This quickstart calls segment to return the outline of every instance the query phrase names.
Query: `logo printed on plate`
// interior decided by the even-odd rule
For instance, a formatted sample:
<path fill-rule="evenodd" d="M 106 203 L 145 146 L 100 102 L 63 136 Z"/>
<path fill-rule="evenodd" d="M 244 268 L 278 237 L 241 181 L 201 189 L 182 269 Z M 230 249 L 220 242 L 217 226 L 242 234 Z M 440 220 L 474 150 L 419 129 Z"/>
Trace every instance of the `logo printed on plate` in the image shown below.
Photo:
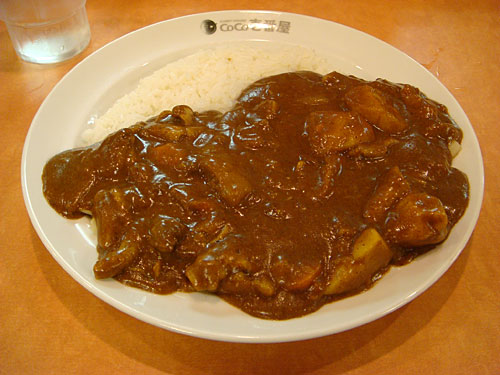
<path fill-rule="evenodd" d="M 218 29 L 222 32 L 241 31 L 249 31 L 258 32 L 262 31 L 267 32 L 273 32 L 289 34 L 291 27 L 291 22 L 287 21 L 271 19 L 266 20 L 251 18 L 253 19 L 231 20 L 223 20 L 218 22 L 208 19 L 201 22 L 201 27 L 204 32 L 209 35 L 214 34 Z"/>

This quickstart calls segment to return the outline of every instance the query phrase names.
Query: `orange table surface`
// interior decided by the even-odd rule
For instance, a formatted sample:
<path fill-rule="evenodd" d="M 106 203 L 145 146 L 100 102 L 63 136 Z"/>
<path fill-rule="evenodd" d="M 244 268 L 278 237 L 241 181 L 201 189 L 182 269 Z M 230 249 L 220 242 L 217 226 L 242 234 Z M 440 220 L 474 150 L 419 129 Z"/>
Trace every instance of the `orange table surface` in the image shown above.
<path fill-rule="evenodd" d="M 500 254 L 499 204 L 500 116 L 500 4 L 499 0 L 455 1 L 398 0 L 394 1 L 335 0 L 331 1 L 256 1 L 134 0 L 89 0 L 86 5 L 93 38 L 90 45 L 82 54 L 66 62 L 45 66 L 26 63 L 17 59 L 4 24 L 0 23 L 0 175 L 0 374 L 381 374 L 500 374 Z M 226 9 L 257 9 L 293 12 L 323 18 L 361 30 L 389 43 L 427 67 L 455 96 L 467 114 L 478 136 L 484 158 L 486 181 L 483 207 L 475 232 L 459 258 L 444 276 L 422 295 L 404 307 L 378 320 L 346 332 L 306 341 L 275 344 L 241 344 L 217 342 L 180 335 L 146 324 L 119 311 L 96 298 L 77 283 L 56 263 L 37 236 L 27 215 L 21 191 L 20 166 L 23 143 L 31 122 L 41 103 L 58 81 L 78 62 L 107 43 L 131 31 L 156 22 L 194 13 Z"/>

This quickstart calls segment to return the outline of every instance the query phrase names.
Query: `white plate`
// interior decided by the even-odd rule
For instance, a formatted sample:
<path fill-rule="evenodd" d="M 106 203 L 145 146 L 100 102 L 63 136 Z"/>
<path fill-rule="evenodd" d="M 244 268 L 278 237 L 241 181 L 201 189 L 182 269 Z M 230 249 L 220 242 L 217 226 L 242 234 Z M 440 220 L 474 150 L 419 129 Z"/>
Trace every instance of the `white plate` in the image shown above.
<path fill-rule="evenodd" d="M 145 322 L 177 332 L 210 339 L 239 342 L 277 342 L 307 339 L 347 330 L 382 317 L 409 302 L 428 288 L 447 270 L 463 249 L 471 235 L 479 214 L 483 195 L 484 175 L 480 148 L 472 127 L 464 112 L 450 93 L 433 75 L 411 58 L 387 44 L 362 32 L 328 21 L 290 13 L 255 11 L 224 11 L 193 15 L 158 23 L 131 33 L 107 45 L 82 61 L 59 82 L 45 100 L 33 120 L 25 142 L 22 161 L 22 184 L 25 203 L 34 227 L 44 244 L 59 264 L 77 281 L 92 293 L 118 309 Z M 91 117 L 102 114 L 118 97 L 133 89 L 139 77 L 149 74 L 164 64 L 208 46 L 241 41 L 251 43 L 285 43 L 310 47 L 327 56 L 333 70 L 370 79 L 381 77 L 396 82 L 406 82 L 418 87 L 430 97 L 446 105 L 464 133 L 463 149 L 453 164 L 466 173 L 470 181 L 470 201 L 468 209 L 445 243 L 404 267 L 393 269 L 369 291 L 325 306 L 313 314 L 286 321 L 267 321 L 251 317 L 213 296 L 198 293 L 188 294 L 178 293 L 166 296 L 156 295 L 122 285 L 113 280 L 96 281 L 91 270 L 96 259 L 95 239 L 86 220 L 66 220 L 49 207 L 42 194 L 41 173 L 45 162 L 56 153 L 75 146 L 78 138 Z M 273 20 L 281 27 L 272 31 L 252 31 L 254 20 Z M 218 29 L 210 35 L 203 26 L 205 20 L 214 20 Z"/>

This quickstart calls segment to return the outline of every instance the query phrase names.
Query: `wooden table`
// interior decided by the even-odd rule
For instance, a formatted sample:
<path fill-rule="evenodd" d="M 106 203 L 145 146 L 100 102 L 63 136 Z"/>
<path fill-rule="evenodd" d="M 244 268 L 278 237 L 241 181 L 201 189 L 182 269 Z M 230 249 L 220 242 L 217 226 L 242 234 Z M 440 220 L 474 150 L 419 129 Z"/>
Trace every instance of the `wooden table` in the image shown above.
<path fill-rule="evenodd" d="M 500 4 L 498 0 L 454 1 L 399 0 L 395 1 L 276 1 L 256 0 L 251 4 L 245 1 L 148 0 L 144 1 L 88 0 L 87 7 L 92 33 L 91 45 L 79 56 L 58 65 L 42 66 L 22 62 L 15 55 L 4 24 L 0 24 L 0 117 L 1 121 L 0 152 L 1 169 L 0 200 L 0 374 L 7 374 L 290 374 L 500 374 L 500 300 L 499 243 L 500 177 L 498 163 L 500 159 Z M 482 212 L 474 234 L 460 257 L 440 280 L 416 300 L 386 317 L 347 332 L 304 342 L 257 345 L 216 342 L 180 335 L 151 326 L 122 313 L 95 297 L 74 281 L 52 258 L 36 235 L 25 209 L 21 191 L 20 164 L 23 143 L 32 119 L 43 100 L 53 87 L 76 63 L 105 44 L 131 31 L 155 22 L 198 12 L 250 8 L 295 12 L 323 18 L 359 29 L 392 44 L 424 65 L 446 85 L 468 114 L 481 144 L 485 165 L 486 187 Z"/>

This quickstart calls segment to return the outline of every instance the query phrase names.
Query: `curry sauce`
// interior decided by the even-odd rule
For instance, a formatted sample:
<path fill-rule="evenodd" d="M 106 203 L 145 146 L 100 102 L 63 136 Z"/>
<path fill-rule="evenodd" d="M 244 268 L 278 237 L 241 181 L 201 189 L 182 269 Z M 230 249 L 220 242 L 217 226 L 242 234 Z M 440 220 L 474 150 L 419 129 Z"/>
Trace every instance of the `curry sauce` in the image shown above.
<path fill-rule="evenodd" d="M 152 118 L 116 132 L 94 146 L 62 152 L 47 162 L 42 175 L 45 198 L 56 211 L 70 219 L 90 215 L 97 223 L 98 259 L 94 267 L 95 278 L 113 278 L 127 285 L 163 294 L 179 291 L 214 293 L 251 315 L 269 319 L 288 319 L 312 312 L 329 302 L 365 290 L 392 265 L 401 265 L 444 241 L 467 207 L 469 187 L 467 177 L 452 166 L 453 152 L 462 141 L 462 132 L 449 115 L 446 108 L 428 98 L 415 87 L 378 80 L 371 82 L 333 72 L 324 76 L 306 71 L 271 76 L 255 82 L 242 92 L 233 108 L 225 113 L 210 111 L 199 113 L 184 105 L 179 105 Z"/>

